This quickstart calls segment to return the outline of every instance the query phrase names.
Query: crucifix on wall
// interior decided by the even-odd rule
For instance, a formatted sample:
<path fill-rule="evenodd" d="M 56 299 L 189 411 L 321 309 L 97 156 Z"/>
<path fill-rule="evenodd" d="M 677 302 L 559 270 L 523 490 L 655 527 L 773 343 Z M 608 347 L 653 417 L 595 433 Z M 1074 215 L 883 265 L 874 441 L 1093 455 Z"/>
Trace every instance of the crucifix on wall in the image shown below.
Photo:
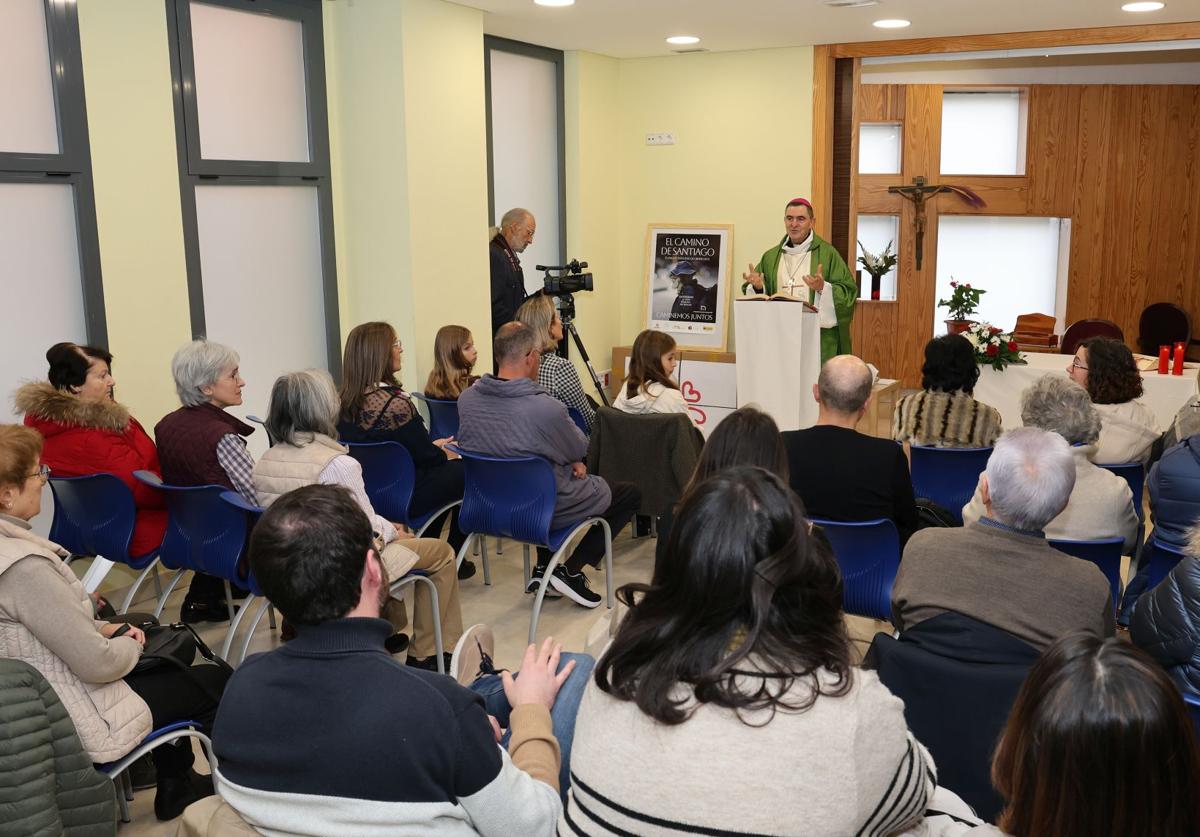
<path fill-rule="evenodd" d="M 923 241 L 926 224 L 925 201 L 941 193 L 948 192 L 956 194 L 965 203 L 974 208 L 986 207 L 985 201 L 972 190 L 966 187 L 944 184 L 928 185 L 925 177 L 914 177 L 912 185 L 888 187 L 888 192 L 898 194 L 903 198 L 912 202 L 915 209 L 914 221 L 915 231 L 915 268 L 920 271 L 923 261 Z"/>

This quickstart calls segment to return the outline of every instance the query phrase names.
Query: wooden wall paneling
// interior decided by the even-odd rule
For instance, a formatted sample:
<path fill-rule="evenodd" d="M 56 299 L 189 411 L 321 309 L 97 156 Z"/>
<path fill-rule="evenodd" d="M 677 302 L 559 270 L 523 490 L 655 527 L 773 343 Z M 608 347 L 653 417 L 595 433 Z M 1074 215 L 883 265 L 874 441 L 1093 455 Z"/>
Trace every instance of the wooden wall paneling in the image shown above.
<path fill-rule="evenodd" d="M 852 342 L 854 354 L 877 367 L 882 377 L 896 378 L 898 370 L 895 358 L 896 346 L 899 340 L 899 303 L 888 301 L 867 301 L 858 303 L 852 327 Z"/>
<path fill-rule="evenodd" d="M 816 213 L 831 216 L 830 232 L 826 239 L 845 257 L 852 251 L 850 223 L 853 212 L 853 174 L 855 170 L 855 147 L 856 131 L 854 113 L 854 101 L 857 84 L 859 59 L 851 58 L 837 59 L 835 70 L 835 89 L 833 115 L 832 201 L 828 206 L 815 205 Z"/>
<path fill-rule="evenodd" d="M 887 192 L 890 186 L 901 184 L 903 175 L 897 174 L 858 175 L 857 200 L 858 212 L 865 214 L 898 214 L 904 201 L 899 195 Z"/>
<path fill-rule="evenodd" d="M 1178 272 L 1183 289 L 1182 303 L 1191 314 L 1194 335 L 1200 336 L 1200 86 L 1194 86 L 1189 90 L 1179 89 L 1180 125 L 1168 164 L 1171 170 L 1179 173 L 1182 183 L 1171 183 L 1170 188 L 1180 189 L 1179 209 L 1165 221 L 1169 228 L 1177 231 L 1171 242 L 1178 246 Z"/>
<path fill-rule="evenodd" d="M 831 46 L 818 44 L 813 51 L 813 132 L 812 151 L 811 198 L 815 206 L 822 207 L 815 220 L 814 227 L 818 235 L 827 238 L 831 235 L 831 208 L 833 204 L 832 174 L 833 170 L 833 146 L 835 71 L 835 61 Z"/>
<path fill-rule="evenodd" d="M 835 57 L 868 57 L 960 52 L 987 50 L 1032 48 L 1052 46 L 1088 45 L 1183 40 L 1200 38 L 1200 22 L 1134 25 L 1075 29 L 907 39 L 835 44 L 827 47 Z"/>
<path fill-rule="evenodd" d="M 1111 98 L 1103 85 L 1082 85 L 1078 123 L 1075 180 L 1079 187 L 1076 191 L 1072 213 L 1073 225 L 1069 254 L 1069 276 L 1066 325 L 1082 318 L 1099 315 L 1103 294 L 1102 276 L 1103 258 L 1102 250 L 1105 231 L 1106 188 L 1110 174 L 1106 165 L 1112 140 Z"/>
<path fill-rule="evenodd" d="M 1154 219 L 1163 206 L 1170 204 L 1170 190 L 1161 171 L 1168 141 L 1165 129 L 1170 109 L 1171 92 L 1168 86 L 1124 87 L 1115 112 L 1135 117 L 1136 121 L 1123 138 L 1123 145 L 1132 145 L 1125 157 L 1125 170 L 1113 193 L 1115 208 L 1124 202 L 1130 228 L 1128 241 L 1130 257 L 1129 267 L 1124 275 L 1118 273 L 1110 282 L 1115 291 L 1110 298 L 1121 318 L 1111 317 L 1121 325 L 1129 344 L 1136 347 L 1140 314 L 1147 304 L 1160 299 L 1160 288 L 1168 286 L 1160 270 L 1168 241 L 1158 235 Z"/>
<path fill-rule="evenodd" d="M 1029 214 L 1053 217 L 1070 217 L 1074 206 L 1077 144 L 1081 88 L 1077 85 L 1034 85 L 1029 88 L 1028 123 L 1026 165 L 1029 192 L 1027 202 Z"/>
<path fill-rule="evenodd" d="M 904 85 L 878 84 L 859 84 L 856 101 L 860 121 L 869 122 L 897 122 L 902 120 L 904 115 Z"/>

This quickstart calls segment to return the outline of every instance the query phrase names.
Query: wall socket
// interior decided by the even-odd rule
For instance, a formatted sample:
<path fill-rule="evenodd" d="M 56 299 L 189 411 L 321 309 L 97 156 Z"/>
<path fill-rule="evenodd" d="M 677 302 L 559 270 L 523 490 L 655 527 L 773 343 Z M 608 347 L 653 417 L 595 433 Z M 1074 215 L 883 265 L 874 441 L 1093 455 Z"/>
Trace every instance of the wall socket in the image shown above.
<path fill-rule="evenodd" d="M 669 132 L 660 132 L 656 133 L 646 133 L 646 145 L 675 145 L 675 139 L 673 133 Z"/>

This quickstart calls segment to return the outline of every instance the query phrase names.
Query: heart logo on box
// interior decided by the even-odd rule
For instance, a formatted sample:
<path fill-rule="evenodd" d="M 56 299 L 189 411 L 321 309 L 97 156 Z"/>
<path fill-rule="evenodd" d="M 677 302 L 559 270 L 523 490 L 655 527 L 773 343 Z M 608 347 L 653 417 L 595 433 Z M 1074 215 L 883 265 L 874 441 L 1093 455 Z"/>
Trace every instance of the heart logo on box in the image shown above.
<path fill-rule="evenodd" d="M 698 403 L 701 399 L 701 395 L 700 391 L 696 389 L 690 381 L 684 381 L 680 388 L 681 393 L 686 401 L 690 403 Z"/>
<path fill-rule="evenodd" d="M 692 415 L 694 423 L 698 426 L 704 426 L 707 421 L 707 416 L 704 410 L 693 406 L 689 406 L 688 411 Z"/>

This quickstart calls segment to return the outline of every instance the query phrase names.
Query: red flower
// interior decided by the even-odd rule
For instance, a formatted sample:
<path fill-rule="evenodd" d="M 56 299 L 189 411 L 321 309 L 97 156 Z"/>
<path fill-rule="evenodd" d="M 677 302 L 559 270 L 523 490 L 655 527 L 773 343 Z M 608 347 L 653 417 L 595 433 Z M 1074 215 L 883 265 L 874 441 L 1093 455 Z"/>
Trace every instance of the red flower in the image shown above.
<path fill-rule="evenodd" d="M 958 287 L 958 283 L 957 282 L 952 280 L 949 285 L 953 288 L 957 288 Z"/>
<path fill-rule="evenodd" d="M 971 289 L 971 286 L 968 282 L 965 286 L 965 288 L 970 289 Z"/>
<path fill-rule="evenodd" d="M 1014 341 L 1009 341 L 1007 345 L 1010 352 L 1017 352 L 1019 348 L 1017 343 Z"/>
<path fill-rule="evenodd" d="M 986 349 L 986 353 L 989 357 L 993 357 L 999 354 L 999 347 L 994 344 L 989 344 Z"/>

